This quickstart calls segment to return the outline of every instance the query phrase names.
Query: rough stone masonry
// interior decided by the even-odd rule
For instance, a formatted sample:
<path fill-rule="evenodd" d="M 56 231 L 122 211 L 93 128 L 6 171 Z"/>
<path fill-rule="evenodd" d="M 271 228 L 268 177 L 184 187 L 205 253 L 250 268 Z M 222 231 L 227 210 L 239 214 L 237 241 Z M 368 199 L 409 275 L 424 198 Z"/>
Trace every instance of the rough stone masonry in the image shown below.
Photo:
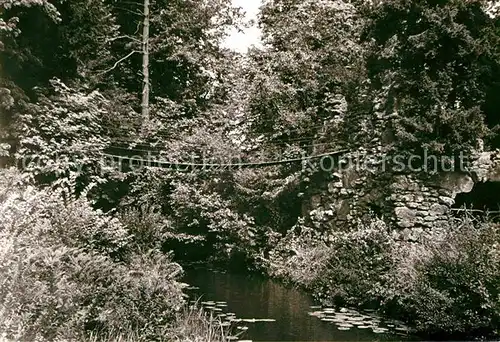
<path fill-rule="evenodd" d="M 358 222 L 375 214 L 396 227 L 402 240 L 418 241 L 427 234 L 435 233 L 435 229 L 443 229 L 449 220 L 456 194 L 471 192 L 475 183 L 489 181 L 500 181 L 500 151 L 480 152 L 473 157 L 470 169 L 466 172 L 441 172 L 433 174 L 409 172 L 404 173 L 386 172 L 382 173 L 371 169 L 346 168 L 338 172 L 333 172 L 326 177 L 317 181 L 307 189 L 307 199 L 302 210 L 303 215 L 309 224 L 322 231 L 348 229 Z M 369 151 L 368 155 L 375 155 L 377 151 Z"/>

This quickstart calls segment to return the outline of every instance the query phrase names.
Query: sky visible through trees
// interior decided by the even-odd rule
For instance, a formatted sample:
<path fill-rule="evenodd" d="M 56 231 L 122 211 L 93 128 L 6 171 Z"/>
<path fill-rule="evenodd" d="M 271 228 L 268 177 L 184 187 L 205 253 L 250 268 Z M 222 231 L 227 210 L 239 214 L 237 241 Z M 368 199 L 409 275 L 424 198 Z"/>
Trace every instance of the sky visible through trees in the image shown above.
<path fill-rule="evenodd" d="M 414 332 L 426 335 L 483 336 L 500 335 L 500 224 L 497 220 L 454 216 L 457 194 L 469 191 L 482 181 L 500 177 L 500 12 L 487 11 L 497 0 L 119 0 L 0 0 L 0 160 L 4 168 L 0 169 L 0 336 L 39 341 L 67 340 L 87 342 L 90 335 L 104 341 L 117 332 L 116 341 L 194 341 L 225 342 L 224 334 L 197 330 L 195 337 L 183 335 L 193 326 L 210 328 L 213 323 L 186 303 L 181 269 L 198 261 L 207 266 L 260 274 L 297 285 L 327 304 L 359 310 L 369 307 L 382 316 L 402 319 Z M 461 170 L 463 154 L 466 166 L 480 164 L 479 170 L 450 177 L 450 164 Z M 445 165 L 428 172 L 427 155 Z M 169 170 L 146 164 L 153 160 L 164 161 Z M 450 178 L 444 186 L 436 178 L 440 171 Z M 345 331 L 356 325 L 342 322 Z"/>
<path fill-rule="evenodd" d="M 244 29 L 244 32 L 239 32 L 234 28 L 230 30 L 230 34 L 225 40 L 223 45 L 234 50 L 238 52 L 245 53 L 251 45 L 258 45 L 260 41 L 260 37 L 261 33 L 258 27 L 256 22 L 252 27 Z M 233 0 L 233 5 L 242 7 L 242 8 L 246 13 L 246 20 L 257 20 L 257 16 L 259 11 L 259 7 L 263 4 L 261 0 Z"/>

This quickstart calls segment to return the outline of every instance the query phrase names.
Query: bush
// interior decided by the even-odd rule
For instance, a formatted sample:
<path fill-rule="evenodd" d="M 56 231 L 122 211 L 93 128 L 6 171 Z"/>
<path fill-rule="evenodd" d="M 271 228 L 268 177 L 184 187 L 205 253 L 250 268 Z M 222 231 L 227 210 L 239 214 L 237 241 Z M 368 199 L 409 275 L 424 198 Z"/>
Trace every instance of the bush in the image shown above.
<path fill-rule="evenodd" d="M 403 309 L 411 315 L 410 317 L 419 331 L 435 334 L 457 334 L 461 336 L 475 334 L 494 334 L 499 332 L 500 324 L 500 255 L 498 248 L 500 241 L 500 225 L 491 223 L 483 222 L 475 226 L 472 221 L 466 220 L 456 228 L 449 232 L 445 240 L 432 246 L 430 252 L 430 257 L 416 265 L 418 276 L 415 281 L 411 292 L 403 292 L 401 296 L 404 304 Z"/>
<path fill-rule="evenodd" d="M 184 285 L 177 280 L 182 270 L 179 265 L 170 261 L 170 257 L 157 251 L 136 255 L 130 247 L 130 239 L 126 230 L 119 221 L 91 208 L 90 204 L 83 199 L 63 200 L 58 192 L 47 190 L 39 190 L 22 183 L 22 176 L 12 170 L 0 173 L 0 218 L 0 323 L 0 331 L 8 338 L 19 340 L 80 340 L 90 333 L 101 334 L 133 331 L 150 340 L 158 339 L 162 335 L 184 303 L 182 289 Z"/>
<path fill-rule="evenodd" d="M 381 220 L 376 219 L 366 224 L 360 223 L 355 231 L 347 232 L 338 232 L 332 236 L 330 244 L 331 251 L 323 275 L 313 285 L 321 296 L 328 298 L 333 302 L 361 306 L 379 306 L 383 299 L 377 294 L 377 289 L 385 286 L 384 275 L 395 266 L 390 257 L 395 244 L 389 227 Z"/>
<path fill-rule="evenodd" d="M 374 219 L 349 232 L 334 232 L 322 235 L 313 229 L 298 225 L 278 243 L 267 261 L 266 267 L 270 275 L 295 283 L 312 291 L 314 295 L 330 304 L 374 307 L 390 316 L 404 320 L 415 328 L 418 333 L 447 336 L 455 335 L 460 336 L 493 335 L 499 333 L 500 319 L 500 254 L 498 250 L 500 243 L 500 225 L 486 222 L 478 223 L 469 219 L 463 220 L 439 239 L 437 235 L 429 235 L 430 239 L 417 243 L 406 242 L 395 239 L 392 230 L 380 220 Z"/>
<path fill-rule="evenodd" d="M 19 115 L 18 130 L 20 140 L 15 155 L 19 165 L 33 176 L 39 183 L 49 184 L 55 181 L 57 185 L 64 186 L 68 185 L 66 181 L 73 178 L 74 183 L 71 191 L 79 192 L 89 184 L 100 184 L 106 181 L 102 168 L 102 154 L 108 142 L 102 123 L 102 118 L 113 112 L 111 103 L 96 91 L 89 93 L 71 88 L 57 79 L 51 79 L 51 87 L 40 93 L 36 104 L 31 104 Z"/>
<path fill-rule="evenodd" d="M 125 208 L 120 213 L 120 220 L 126 227 L 129 233 L 131 233 L 134 238 L 134 243 L 139 249 L 145 247 L 160 250 L 163 244 L 169 236 L 169 221 L 161 214 L 160 210 L 152 206 L 144 205 L 138 208 Z"/>
<path fill-rule="evenodd" d="M 307 288 L 311 288 L 313 283 L 320 277 L 322 272 L 326 270 L 328 260 L 331 250 L 321 239 L 317 233 L 313 229 L 303 226 L 301 222 L 288 232 L 286 236 L 279 241 L 274 249 L 269 254 L 269 258 L 266 264 L 269 275 L 280 279 L 298 284 Z"/>
<path fill-rule="evenodd" d="M 270 275 L 294 282 L 312 291 L 315 296 L 328 302 L 335 302 L 339 304 L 368 305 L 382 300 L 375 291 L 384 284 L 384 276 L 392 266 L 390 252 L 394 245 L 391 233 L 386 225 L 380 220 L 375 220 L 366 225 L 360 224 L 357 230 L 349 232 L 332 232 L 328 234 L 321 235 L 313 229 L 303 226 L 299 224 L 282 239 L 271 254 L 268 268 Z"/>

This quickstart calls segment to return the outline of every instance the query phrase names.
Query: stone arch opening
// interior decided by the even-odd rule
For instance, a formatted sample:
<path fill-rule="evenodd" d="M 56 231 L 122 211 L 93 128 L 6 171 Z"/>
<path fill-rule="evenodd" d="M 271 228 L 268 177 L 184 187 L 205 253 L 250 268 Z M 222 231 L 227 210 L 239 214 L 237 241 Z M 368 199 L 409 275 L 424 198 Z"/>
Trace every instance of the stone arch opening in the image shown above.
<path fill-rule="evenodd" d="M 476 183 L 470 192 L 457 194 L 453 208 L 461 208 L 465 207 L 477 210 L 494 211 L 500 211 L 500 182 L 494 182 L 488 181 L 486 182 Z"/>

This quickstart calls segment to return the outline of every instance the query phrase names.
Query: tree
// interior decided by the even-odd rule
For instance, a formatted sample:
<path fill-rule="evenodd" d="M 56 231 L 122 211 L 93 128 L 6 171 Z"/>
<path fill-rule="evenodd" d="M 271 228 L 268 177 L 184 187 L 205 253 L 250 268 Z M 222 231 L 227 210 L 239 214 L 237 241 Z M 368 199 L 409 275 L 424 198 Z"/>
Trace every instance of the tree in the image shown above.
<path fill-rule="evenodd" d="M 142 109 L 143 133 L 146 126 L 149 120 L 149 59 L 149 6 L 149 0 L 144 0 L 144 18 L 143 23 L 142 46 L 142 55 L 143 60 L 142 65 L 143 78 L 142 97 L 141 107 Z"/>
<path fill-rule="evenodd" d="M 232 8 L 230 0 L 204 1 L 174 1 L 158 0 L 149 2 L 148 6 L 143 2 L 108 0 L 120 28 L 119 35 L 122 39 L 114 41 L 113 50 L 117 56 L 127 56 L 107 76 L 117 85 L 145 100 L 145 65 L 148 65 L 148 85 L 150 97 L 149 112 L 154 110 L 156 102 L 171 101 L 180 105 L 178 116 L 186 118 L 193 117 L 205 110 L 216 100 L 208 96 L 214 81 L 212 73 L 218 78 L 223 72 L 220 65 L 224 60 L 224 53 L 219 44 L 225 33 L 227 27 L 238 24 L 241 14 L 237 8 Z M 144 41 L 146 30 L 146 25 L 149 38 L 146 58 Z M 142 70 L 141 78 L 137 78 L 138 70 Z M 142 26 L 142 38 L 138 34 Z M 147 17 L 145 11 L 147 6 L 149 10 Z"/>
<path fill-rule="evenodd" d="M 351 106 L 360 94 L 361 82 L 364 76 L 362 60 L 363 56 L 363 47 L 358 43 L 363 21 L 356 5 L 347 1 L 310 1 L 280 0 L 269 2 L 263 7 L 260 22 L 262 28 L 265 47 L 264 51 L 256 51 L 252 54 L 257 71 L 250 73 L 253 94 L 251 101 L 252 114 L 256 117 L 255 128 L 257 132 L 269 134 L 270 141 L 279 142 L 283 141 L 292 145 L 305 146 L 307 151 L 311 151 L 310 145 L 324 143 L 325 150 L 343 141 L 338 132 L 338 123 L 342 121 L 347 113 L 347 106 Z"/>
<path fill-rule="evenodd" d="M 48 86 L 49 80 L 56 77 L 67 83 L 74 84 L 83 80 L 88 82 L 91 76 L 110 62 L 112 53 L 106 46 L 106 41 L 116 34 L 116 26 L 107 6 L 99 2 L 80 0 L 68 2 L 50 1 L 26 1 L 8 1 L 0 4 L 0 94 L 0 105 L 2 130 L 0 134 L 0 138 L 12 146 L 6 149 L 13 154 L 21 136 L 19 117 L 20 113 L 33 113 L 29 103 L 34 103 L 44 87 Z M 107 36 L 103 37 L 103 31 Z"/>
<path fill-rule="evenodd" d="M 451 0 L 429 1 L 392 0 L 373 6 L 369 6 L 366 12 L 370 20 L 366 28 L 364 38 L 372 43 L 367 65 L 372 83 L 384 98 L 386 112 L 398 114 L 389 123 L 395 135 L 395 146 L 420 153 L 424 148 L 435 154 L 455 153 L 472 150 L 478 147 L 478 140 L 487 138 L 491 127 L 499 123 L 497 96 L 492 96 L 499 91 L 500 64 L 499 53 L 500 41 L 499 20 L 485 12 L 485 2 L 477 0 L 471 1 Z"/>

